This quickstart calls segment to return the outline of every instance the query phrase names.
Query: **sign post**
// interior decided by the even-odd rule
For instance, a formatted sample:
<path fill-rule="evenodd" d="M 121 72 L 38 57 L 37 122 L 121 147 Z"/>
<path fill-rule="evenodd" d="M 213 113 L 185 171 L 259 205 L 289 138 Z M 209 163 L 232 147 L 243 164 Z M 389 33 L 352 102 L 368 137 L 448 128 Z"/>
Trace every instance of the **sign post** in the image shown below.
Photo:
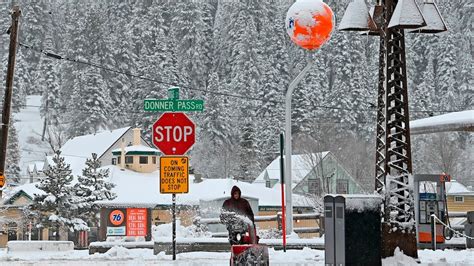
<path fill-rule="evenodd" d="M 195 142 L 195 124 L 181 111 L 203 111 L 204 105 L 203 100 L 179 100 L 179 87 L 173 87 L 168 90 L 168 99 L 163 100 L 155 99 L 144 99 L 144 111 L 156 111 L 163 112 L 170 111 L 173 113 L 165 113 L 153 124 L 152 131 L 152 142 L 165 156 L 160 157 L 160 193 L 165 194 L 172 194 L 172 242 L 173 260 L 176 260 L 176 193 L 188 193 L 189 189 L 189 161 L 188 157 L 176 155 L 184 155 L 192 146 Z"/>
<path fill-rule="evenodd" d="M 188 193 L 189 189 L 189 161 L 188 157 L 182 156 L 167 156 L 160 158 L 160 193 L 165 194 L 172 194 L 172 238 L 173 260 L 177 259 L 176 258 L 176 193 Z"/>

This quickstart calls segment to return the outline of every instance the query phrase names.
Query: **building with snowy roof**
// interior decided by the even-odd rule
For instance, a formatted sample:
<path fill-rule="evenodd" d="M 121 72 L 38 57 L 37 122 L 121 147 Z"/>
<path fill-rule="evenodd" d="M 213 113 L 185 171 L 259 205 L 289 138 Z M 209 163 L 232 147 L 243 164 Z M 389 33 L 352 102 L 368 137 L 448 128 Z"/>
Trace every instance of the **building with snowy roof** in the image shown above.
<path fill-rule="evenodd" d="M 150 167 L 155 171 L 158 166 L 156 158 L 160 154 L 158 150 L 153 148 L 143 139 L 139 128 L 126 127 L 121 129 L 102 131 L 94 134 L 90 134 L 73 138 L 67 141 L 61 148 L 61 156 L 65 158 L 65 162 L 70 165 L 74 175 L 80 175 L 87 159 L 92 157 L 92 153 L 97 154 L 98 159 L 103 166 L 121 164 L 121 148 L 125 149 L 124 167 L 136 170 L 145 167 Z M 46 170 L 52 163 L 52 156 L 47 156 L 43 170 Z"/>
<path fill-rule="evenodd" d="M 313 195 L 320 196 L 327 193 L 348 194 L 359 194 L 364 192 L 360 185 L 349 173 L 331 152 L 327 151 L 318 153 L 292 155 L 291 163 L 292 167 L 291 171 L 292 177 L 292 189 L 294 193 L 304 195 Z M 280 155 L 275 160 L 270 163 L 260 174 L 253 183 L 266 187 L 273 188 L 275 184 L 280 182 Z"/>
<path fill-rule="evenodd" d="M 474 132 L 474 110 L 465 110 L 467 111 L 453 112 L 436 116 L 410 121 L 410 134 L 412 135 L 432 133 L 454 131 Z"/>
<path fill-rule="evenodd" d="M 454 212 L 465 212 L 474 210 L 474 192 L 455 180 L 451 180 L 451 182 L 446 182 L 446 191 L 448 210 Z"/>
<path fill-rule="evenodd" d="M 43 170 L 44 168 L 44 161 L 35 161 L 30 163 L 29 163 L 26 170 L 27 176 L 29 177 L 29 181 L 30 183 L 38 181 L 38 180 L 44 176 Z"/>

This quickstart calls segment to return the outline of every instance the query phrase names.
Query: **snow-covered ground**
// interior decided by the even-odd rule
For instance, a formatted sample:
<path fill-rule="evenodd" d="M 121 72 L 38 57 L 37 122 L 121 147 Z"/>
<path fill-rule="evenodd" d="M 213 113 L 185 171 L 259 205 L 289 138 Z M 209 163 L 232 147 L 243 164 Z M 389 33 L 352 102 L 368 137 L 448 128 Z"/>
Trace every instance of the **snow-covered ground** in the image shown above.
<path fill-rule="evenodd" d="M 21 152 L 20 167 L 23 173 L 25 173 L 27 165 L 35 161 L 44 161 L 46 152 L 50 152 L 50 149 L 47 143 L 41 141 L 41 136 L 44 122 L 40 115 L 41 95 L 31 95 L 27 96 L 26 107 L 20 110 L 20 112 L 14 115 L 15 124 L 18 134 L 18 140 Z"/>
<path fill-rule="evenodd" d="M 104 254 L 99 254 L 89 255 L 87 250 L 64 252 L 26 252 L 6 253 L 6 250 L 0 251 L 0 265 L 71 265 L 173 265 L 228 265 L 230 256 L 230 252 L 194 252 L 177 254 L 177 260 L 173 261 L 171 255 L 166 255 L 162 253 L 153 256 L 153 249 L 135 249 L 129 250 L 122 247 L 115 247 Z M 428 250 L 419 250 L 419 259 L 421 263 L 419 264 L 413 259 L 398 252 L 394 257 L 384 259 L 383 265 L 474 265 L 474 249 L 467 250 L 440 250 L 436 251 Z M 270 265 L 324 265 L 324 250 L 314 250 L 306 248 L 302 250 L 289 250 L 286 252 L 269 249 Z"/>
<path fill-rule="evenodd" d="M 162 253 L 153 256 L 153 249 L 135 249 L 129 250 L 122 247 L 115 247 L 104 254 L 99 254 L 89 255 L 87 250 L 68 252 L 49 252 L 47 253 L 19 252 L 7 254 L 5 250 L 0 253 L 0 265 L 8 264 L 11 265 L 42 265 L 138 265 L 222 265 L 229 265 L 230 252 L 194 252 L 177 254 L 177 260 L 173 261 L 171 255 L 166 255 Z M 271 248 L 269 251 L 271 265 L 324 265 L 324 251 L 307 249 L 301 250 L 289 250 L 285 253 L 282 251 L 275 251 Z"/>

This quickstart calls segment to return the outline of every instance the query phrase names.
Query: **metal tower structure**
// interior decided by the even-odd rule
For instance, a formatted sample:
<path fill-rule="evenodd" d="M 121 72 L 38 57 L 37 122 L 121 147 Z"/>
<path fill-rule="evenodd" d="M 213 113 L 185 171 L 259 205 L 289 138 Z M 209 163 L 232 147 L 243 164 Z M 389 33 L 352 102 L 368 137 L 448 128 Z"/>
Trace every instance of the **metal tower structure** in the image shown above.
<path fill-rule="evenodd" d="M 384 197 L 382 212 L 382 257 L 392 256 L 395 248 L 399 247 L 407 255 L 417 258 L 417 249 L 413 194 L 410 187 L 409 180 L 412 170 L 408 99 L 407 70 L 405 54 L 405 29 L 415 32 L 436 33 L 446 31 L 446 26 L 433 0 L 425 0 L 421 11 L 414 0 L 378 0 L 377 4 L 369 10 L 366 5 L 365 0 L 354 0 L 349 4 L 339 26 L 339 30 L 346 31 L 361 31 L 367 34 L 380 37 L 377 106 L 375 180 L 375 190 Z M 430 17 L 424 16 L 425 11 Z"/>

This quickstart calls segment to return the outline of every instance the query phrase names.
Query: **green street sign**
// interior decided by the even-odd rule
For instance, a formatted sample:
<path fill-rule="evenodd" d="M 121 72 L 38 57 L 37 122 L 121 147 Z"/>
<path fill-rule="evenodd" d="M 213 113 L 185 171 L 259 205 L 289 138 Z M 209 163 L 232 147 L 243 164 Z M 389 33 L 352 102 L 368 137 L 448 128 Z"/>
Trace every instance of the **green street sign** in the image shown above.
<path fill-rule="evenodd" d="M 170 87 L 172 88 L 168 89 L 168 98 L 171 100 L 178 100 L 179 98 L 179 87 Z"/>
<path fill-rule="evenodd" d="M 165 99 L 167 100 L 151 99 L 144 99 L 144 111 L 151 111 L 164 112 L 171 111 L 175 112 L 196 111 L 204 111 L 204 100 L 173 100 Z"/>
<path fill-rule="evenodd" d="M 168 99 L 144 99 L 144 111 L 167 112 L 175 112 L 196 111 L 204 111 L 204 100 L 183 100 L 179 99 L 179 87 L 172 87 L 168 89 Z"/>

